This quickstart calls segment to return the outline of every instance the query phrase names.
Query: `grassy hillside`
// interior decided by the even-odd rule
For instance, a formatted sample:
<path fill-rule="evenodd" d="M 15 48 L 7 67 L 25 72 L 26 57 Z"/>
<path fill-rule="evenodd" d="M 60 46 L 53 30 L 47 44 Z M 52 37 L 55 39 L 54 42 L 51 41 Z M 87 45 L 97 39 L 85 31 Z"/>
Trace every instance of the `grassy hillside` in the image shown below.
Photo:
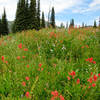
<path fill-rule="evenodd" d="M 27 99 L 34 100 L 99 100 L 100 96 L 100 56 L 99 49 L 100 43 L 99 36 L 100 32 L 98 30 L 90 28 L 86 28 L 82 29 L 69 29 L 71 30 L 58 29 L 52 30 L 54 29 L 45 29 L 38 31 L 32 30 L 19 33 L 15 34 L 10 34 L 9 36 L 1 37 L 0 40 L 0 100 L 29 100 Z"/>

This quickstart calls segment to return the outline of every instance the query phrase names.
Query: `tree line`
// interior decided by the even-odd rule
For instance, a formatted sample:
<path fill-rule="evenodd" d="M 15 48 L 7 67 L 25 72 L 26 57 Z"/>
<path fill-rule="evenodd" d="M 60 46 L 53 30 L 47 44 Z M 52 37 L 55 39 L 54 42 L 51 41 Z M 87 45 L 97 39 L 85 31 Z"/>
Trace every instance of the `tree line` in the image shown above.
<path fill-rule="evenodd" d="M 42 28 L 45 28 L 46 26 L 46 24 L 44 12 L 42 12 L 42 16 L 41 18 L 40 4 L 40 0 L 18 0 L 16 14 L 14 22 L 12 26 L 12 31 L 13 33 L 18 32 L 25 30 L 33 29 L 38 30 Z M 4 9 L 4 13 L 2 17 L 2 21 L 0 18 L 0 35 L 2 32 L 2 35 L 7 35 L 9 33 L 7 20 L 6 17 L 6 13 Z M 55 27 L 55 14 L 54 7 L 52 7 L 52 9 L 50 19 L 50 24 L 54 29 Z"/>
<path fill-rule="evenodd" d="M 40 0 L 29 0 L 31 1 L 27 0 L 19 0 L 17 6 L 16 16 L 15 19 L 12 30 L 14 31 L 12 32 L 16 32 L 26 30 L 33 29 L 38 30 L 42 28 L 45 28 L 46 24 L 45 26 L 45 19 L 44 12 L 42 12 L 42 19 L 40 18 L 41 14 L 40 7 Z M 54 7 L 52 8 L 51 19 L 51 23 L 52 27 L 55 27 L 55 14 Z"/>
<path fill-rule="evenodd" d="M 40 30 L 41 28 L 45 28 L 46 26 L 48 27 L 52 26 L 50 27 L 54 28 L 56 27 L 55 22 L 55 11 L 53 6 L 51 10 L 50 12 L 51 12 L 49 17 L 50 17 L 49 21 L 46 22 L 45 20 L 45 16 L 43 11 L 42 13 L 42 17 L 41 15 L 40 4 L 40 0 L 18 0 L 16 14 L 14 22 L 12 26 L 12 31 L 13 33 L 18 32 L 25 30 L 32 30 L 30 29 Z M 2 16 L 2 19 L 0 19 L 0 35 L 8 35 L 9 32 L 7 19 L 6 16 L 6 12 L 4 8 L 4 12 Z M 74 24 L 74 20 L 73 18 L 70 22 L 69 29 L 70 27 L 72 28 L 73 26 L 73 29 L 75 25 Z M 97 26 L 96 21 L 94 21 L 94 27 L 96 28 Z M 82 26 L 83 27 L 87 26 L 86 25 L 85 26 L 83 21 Z M 61 27 L 64 27 L 63 23 L 62 22 Z M 68 22 L 66 25 L 68 29 Z M 99 24 L 100 26 L 100 22 L 99 20 Z M 45 24 L 48 23 L 47 25 Z"/>
<path fill-rule="evenodd" d="M 6 16 L 6 12 L 4 8 L 4 12 L 2 16 L 2 19 L 0 19 L 0 36 L 3 35 L 8 35 L 9 32 L 7 19 Z"/>

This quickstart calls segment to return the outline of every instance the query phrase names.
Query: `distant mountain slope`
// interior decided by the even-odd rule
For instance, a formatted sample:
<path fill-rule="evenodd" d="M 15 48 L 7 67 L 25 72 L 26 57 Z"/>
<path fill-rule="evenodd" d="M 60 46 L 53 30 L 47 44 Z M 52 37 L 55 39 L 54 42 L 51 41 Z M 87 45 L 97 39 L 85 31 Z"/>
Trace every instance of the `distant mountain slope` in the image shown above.
<path fill-rule="evenodd" d="M 12 29 L 12 23 L 13 25 L 14 21 L 8 21 L 8 27 L 10 32 L 12 32 L 11 27 Z"/>

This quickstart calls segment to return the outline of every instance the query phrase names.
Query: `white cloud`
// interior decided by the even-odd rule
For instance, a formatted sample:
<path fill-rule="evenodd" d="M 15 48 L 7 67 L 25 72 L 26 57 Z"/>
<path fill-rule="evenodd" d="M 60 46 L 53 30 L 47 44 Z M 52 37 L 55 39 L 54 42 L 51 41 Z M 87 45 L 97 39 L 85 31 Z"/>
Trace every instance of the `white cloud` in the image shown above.
<path fill-rule="evenodd" d="M 91 2 L 89 6 L 89 7 L 93 7 L 99 5 L 100 5 L 100 0 L 93 0 L 92 4 Z"/>
<path fill-rule="evenodd" d="M 99 9 L 100 9 L 100 0 L 91 0 L 91 3 L 90 4 L 86 4 L 87 6 L 82 7 L 84 6 L 82 5 L 85 5 L 85 0 L 40 0 L 41 2 L 41 13 L 43 10 L 46 16 L 45 19 L 46 17 L 46 21 L 47 19 L 47 15 L 50 7 L 50 10 L 53 5 L 55 8 L 55 10 L 56 14 L 61 12 L 65 13 L 63 12 L 67 9 L 71 9 L 73 11 L 71 12 L 78 13 L 85 13 L 91 11 L 95 11 Z M 3 12 L 3 8 L 5 7 L 7 15 L 8 20 L 14 20 L 16 11 L 17 5 L 18 0 L 0 0 L 0 16 L 1 16 Z M 62 23 L 60 22 L 63 22 L 65 26 L 66 24 L 66 22 L 64 21 L 62 21 L 64 16 L 62 16 L 61 19 L 57 20 L 56 19 L 56 23 L 58 26 Z"/>
<path fill-rule="evenodd" d="M 100 6 L 95 6 L 93 7 L 84 8 L 78 7 L 80 8 L 74 9 L 71 11 L 74 13 L 84 13 L 92 11 L 92 12 L 97 10 L 100 9 Z"/>
<path fill-rule="evenodd" d="M 78 9 L 73 9 L 73 13 L 84 13 L 92 11 L 96 11 L 96 10 L 100 9 L 100 0 L 93 0 L 90 4 L 89 3 L 87 7 L 83 7 L 83 6 L 76 8 Z"/>
<path fill-rule="evenodd" d="M 68 9 L 74 6 L 81 4 L 83 0 L 41 0 L 41 11 L 45 11 L 43 12 L 48 13 L 49 9 L 53 6 L 55 7 L 55 12 L 57 13 L 61 12 L 66 9 Z"/>
<path fill-rule="evenodd" d="M 8 20 L 14 20 L 15 15 L 17 6 L 17 0 L 0 0 L 0 17 L 3 13 L 4 7 L 6 10 Z"/>
<path fill-rule="evenodd" d="M 47 14 L 49 10 L 49 7 L 50 9 L 53 5 L 55 8 L 55 12 L 58 13 L 64 11 L 66 9 L 68 9 L 75 6 L 80 5 L 78 4 L 82 3 L 83 0 L 41 0 L 41 11 L 44 11 L 46 15 L 47 15 Z M 5 6 L 7 15 L 8 20 L 14 20 L 15 15 L 17 6 L 17 1 L 19 0 L 0 0 L 0 16 L 1 16 L 3 12 L 3 9 Z"/>

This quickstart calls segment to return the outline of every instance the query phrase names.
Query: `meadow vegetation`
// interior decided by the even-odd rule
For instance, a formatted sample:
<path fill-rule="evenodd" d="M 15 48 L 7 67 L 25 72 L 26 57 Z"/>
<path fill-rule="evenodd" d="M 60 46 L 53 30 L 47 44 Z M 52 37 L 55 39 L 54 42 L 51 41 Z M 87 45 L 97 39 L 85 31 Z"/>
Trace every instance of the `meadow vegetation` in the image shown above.
<path fill-rule="evenodd" d="M 46 28 L 48 29 L 42 29 L 38 31 L 33 30 L 23 31 L 19 33 L 15 34 L 9 34 L 8 36 L 4 36 L 0 38 L 0 100 L 29 100 L 27 99 L 34 100 L 99 100 L 100 98 L 100 52 L 99 54 L 100 46 L 100 32 L 98 29 L 90 28 L 81 28 L 67 29 L 69 30 L 63 29 L 52 29 Z"/>

